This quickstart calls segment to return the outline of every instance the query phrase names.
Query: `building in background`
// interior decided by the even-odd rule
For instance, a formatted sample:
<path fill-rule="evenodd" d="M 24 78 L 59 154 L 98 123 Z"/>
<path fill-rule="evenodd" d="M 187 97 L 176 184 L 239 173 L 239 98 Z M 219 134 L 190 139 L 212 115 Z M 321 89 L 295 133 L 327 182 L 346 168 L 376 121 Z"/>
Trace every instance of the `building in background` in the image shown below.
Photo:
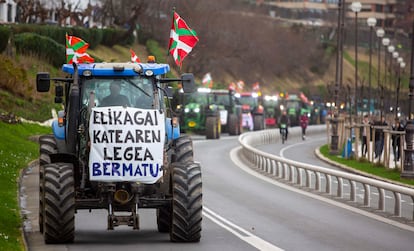
<path fill-rule="evenodd" d="M 272 16 L 284 19 L 294 20 L 301 23 L 311 25 L 335 25 L 338 8 L 338 0 L 269 0 L 262 4 L 270 6 L 270 12 Z M 354 0 L 362 3 L 362 10 L 358 15 L 359 23 L 366 25 L 366 18 L 373 17 L 377 19 L 377 25 L 386 29 L 388 29 L 398 23 L 409 18 L 413 13 L 414 0 Z M 345 4 L 347 12 L 346 16 L 350 19 L 356 17 L 350 8 L 353 1 L 349 0 L 345 0 Z"/>
<path fill-rule="evenodd" d="M 12 0 L 0 0 L 0 23 L 12 23 L 16 21 L 16 3 Z"/>

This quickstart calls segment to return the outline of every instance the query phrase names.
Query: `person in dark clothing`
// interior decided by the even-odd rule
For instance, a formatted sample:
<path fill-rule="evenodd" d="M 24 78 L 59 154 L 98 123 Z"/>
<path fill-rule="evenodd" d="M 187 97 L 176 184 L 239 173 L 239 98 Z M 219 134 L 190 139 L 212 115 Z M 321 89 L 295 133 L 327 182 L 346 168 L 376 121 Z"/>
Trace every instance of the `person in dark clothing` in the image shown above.
<path fill-rule="evenodd" d="M 309 123 L 309 120 L 308 113 L 304 112 L 306 113 L 303 113 L 300 117 L 300 124 L 302 131 L 302 139 L 305 140 L 306 134 L 306 129 Z"/>
<path fill-rule="evenodd" d="M 367 134 L 370 133 L 370 128 L 366 125 L 369 125 L 369 116 L 367 115 L 365 115 L 363 119 L 362 136 L 362 140 L 361 151 L 363 156 L 365 157 L 367 153 Z"/>
<path fill-rule="evenodd" d="M 124 95 L 120 94 L 121 88 L 121 82 L 116 80 L 112 82 L 110 86 L 110 95 L 109 95 L 103 99 L 100 106 L 130 106 L 130 104 L 128 98 Z"/>
<path fill-rule="evenodd" d="M 400 157 L 401 150 L 400 147 L 401 147 L 400 143 L 401 139 L 400 135 L 394 135 L 396 134 L 392 135 L 392 145 L 394 156 L 394 161 L 399 161 Z M 393 123 L 392 130 L 395 131 L 405 131 L 405 129 L 402 125 L 398 119 L 396 119 L 394 125 Z"/>
<path fill-rule="evenodd" d="M 285 130 L 286 128 L 286 140 L 288 136 L 288 128 L 290 124 L 290 120 L 288 114 L 287 116 L 286 111 L 283 111 L 282 115 L 279 118 L 278 122 L 280 130 L 280 133 L 282 133 L 282 126 L 280 125 L 284 125 L 286 126 Z"/>
<path fill-rule="evenodd" d="M 375 158 L 380 158 L 383 151 L 384 143 L 384 134 L 383 129 L 377 128 L 375 130 Z M 376 121 L 374 124 L 374 126 L 387 126 L 387 124 L 384 117 L 382 117 L 381 120 Z"/>

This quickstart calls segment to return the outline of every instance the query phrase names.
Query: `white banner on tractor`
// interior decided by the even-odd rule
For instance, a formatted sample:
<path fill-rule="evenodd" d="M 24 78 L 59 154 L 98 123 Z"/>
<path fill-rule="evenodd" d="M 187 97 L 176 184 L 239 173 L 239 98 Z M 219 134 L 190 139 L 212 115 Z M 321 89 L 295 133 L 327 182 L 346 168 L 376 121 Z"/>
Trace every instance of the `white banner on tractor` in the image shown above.
<path fill-rule="evenodd" d="M 90 180 L 94 181 L 117 182 L 125 181 L 152 184 L 156 182 L 162 175 L 162 170 L 165 135 L 165 124 L 164 114 L 158 110 L 148 109 L 144 109 L 116 106 L 118 107 L 96 107 L 92 108 L 90 119 L 89 130 L 90 139 L 89 172 Z"/>

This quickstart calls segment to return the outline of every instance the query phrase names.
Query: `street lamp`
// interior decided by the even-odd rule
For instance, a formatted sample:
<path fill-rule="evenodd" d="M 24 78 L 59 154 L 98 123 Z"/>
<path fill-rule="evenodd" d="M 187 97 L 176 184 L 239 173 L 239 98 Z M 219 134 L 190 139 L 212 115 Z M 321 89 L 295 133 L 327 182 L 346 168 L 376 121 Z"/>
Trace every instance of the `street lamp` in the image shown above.
<path fill-rule="evenodd" d="M 393 45 L 389 45 L 387 48 L 387 50 L 389 53 L 390 58 L 389 63 L 389 65 L 386 64 L 387 62 L 387 57 L 385 56 L 385 70 L 384 83 L 384 87 L 387 87 L 387 91 L 388 93 L 388 83 L 391 82 L 392 82 L 392 63 L 392 58 L 395 51 L 395 47 Z M 390 104 L 389 99 L 390 101 L 390 98 L 388 94 L 387 96 L 387 106 L 391 105 Z M 390 76 L 388 76 L 388 72 L 390 72 Z M 388 108 L 390 107 L 386 107 Z M 390 109 L 386 109 L 388 110 Z M 385 93 L 385 90 L 384 91 Z"/>
<path fill-rule="evenodd" d="M 337 40 L 337 44 L 336 67 L 335 85 L 334 100 L 334 115 L 331 119 L 332 129 L 330 153 L 333 154 L 338 154 L 339 150 L 338 146 L 339 142 L 338 143 L 339 138 L 338 131 L 338 112 L 337 108 L 338 100 L 338 94 L 340 86 L 342 86 L 342 75 L 343 53 L 343 33 L 344 27 L 343 29 L 344 23 L 344 4 L 345 0 L 338 0 L 338 7 Z"/>
<path fill-rule="evenodd" d="M 376 19 L 372 17 L 367 19 L 367 23 L 370 29 L 369 40 L 369 81 L 368 100 L 368 105 L 369 113 L 367 114 L 371 115 L 371 84 L 372 66 L 372 36 L 373 28 L 376 24 L 377 20 Z"/>
<path fill-rule="evenodd" d="M 397 80 L 396 97 L 396 101 L 395 114 L 395 118 L 398 118 L 398 115 L 399 99 L 400 84 L 401 78 L 400 79 L 401 74 L 401 70 L 405 68 L 405 62 L 403 62 L 403 58 L 402 57 L 398 57 L 397 61 L 398 63 L 398 76 Z"/>
<path fill-rule="evenodd" d="M 414 126 L 411 114 L 411 110 L 414 88 L 414 36 L 412 36 L 411 53 L 410 81 L 409 82 L 409 101 L 408 116 L 408 120 L 406 128 L 405 140 L 406 142 L 404 152 L 404 161 L 401 173 L 401 177 L 414 179 L 414 162 L 413 164 L 414 150 L 413 148 L 414 144 Z M 412 32 L 414 33 L 414 20 L 413 22 Z"/>
<path fill-rule="evenodd" d="M 362 6 L 360 2 L 352 2 L 351 7 L 352 10 L 355 14 L 355 109 L 355 118 L 357 118 L 358 114 L 358 14 L 361 10 Z"/>
<path fill-rule="evenodd" d="M 380 90 L 381 85 L 380 82 L 380 71 L 381 65 L 380 61 L 381 55 L 381 48 L 382 38 L 384 37 L 385 33 L 385 31 L 381 28 L 380 28 L 376 31 L 376 35 L 378 38 L 378 59 L 377 76 L 377 90 Z M 375 108 L 379 109 L 377 108 L 381 109 L 381 106 Z"/>
<path fill-rule="evenodd" d="M 383 44 L 385 49 L 384 58 L 384 65 L 385 75 L 383 83 L 381 84 L 380 105 L 380 121 L 382 121 L 384 106 L 384 85 L 386 84 L 387 72 L 387 56 L 386 51 L 390 43 L 390 39 L 386 38 L 383 38 L 382 40 L 382 44 Z"/>

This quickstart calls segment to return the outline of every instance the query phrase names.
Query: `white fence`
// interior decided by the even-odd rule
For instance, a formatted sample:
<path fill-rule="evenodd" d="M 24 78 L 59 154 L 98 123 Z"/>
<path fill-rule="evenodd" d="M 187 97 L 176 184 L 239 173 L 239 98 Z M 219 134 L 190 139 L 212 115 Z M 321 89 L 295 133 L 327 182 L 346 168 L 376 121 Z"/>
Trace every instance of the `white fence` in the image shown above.
<path fill-rule="evenodd" d="M 263 171 L 287 182 L 319 192 L 324 192 L 329 195 L 334 195 L 339 198 L 348 200 L 351 202 L 357 202 L 356 193 L 357 184 L 361 184 L 364 190 L 363 197 L 363 205 L 379 211 L 385 211 L 385 200 L 387 192 L 393 195 L 393 211 L 390 213 L 398 217 L 402 217 L 402 212 L 401 207 L 402 201 L 401 197 L 404 196 L 411 198 L 411 215 L 408 217 L 414 220 L 414 189 L 389 183 L 374 179 L 341 171 L 321 167 L 290 160 L 267 153 L 255 148 L 255 146 L 268 144 L 272 144 L 280 142 L 278 129 L 260 131 L 244 133 L 239 137 L 239 141 L 242 147 L 242 153 L 247 160 Z M 328 131 L 326 125 L 320 126 L 312 126 L 307 128 L 307 135 L 318 134 Z M 376 189 L 378 192 L 378 204 L 375 206 L 370 203 L 372 194 L 370 189 Z M 289 128 L 289 138 L 300 135 L 300 128 Z M 344 187 L 346 183 L 350 187 L 349 198 L 345 198 Z M 333 180 L 337 180 L 337 185 L 333 186 Z M 323 187 L 322 176 L 326 180 Z"/>

